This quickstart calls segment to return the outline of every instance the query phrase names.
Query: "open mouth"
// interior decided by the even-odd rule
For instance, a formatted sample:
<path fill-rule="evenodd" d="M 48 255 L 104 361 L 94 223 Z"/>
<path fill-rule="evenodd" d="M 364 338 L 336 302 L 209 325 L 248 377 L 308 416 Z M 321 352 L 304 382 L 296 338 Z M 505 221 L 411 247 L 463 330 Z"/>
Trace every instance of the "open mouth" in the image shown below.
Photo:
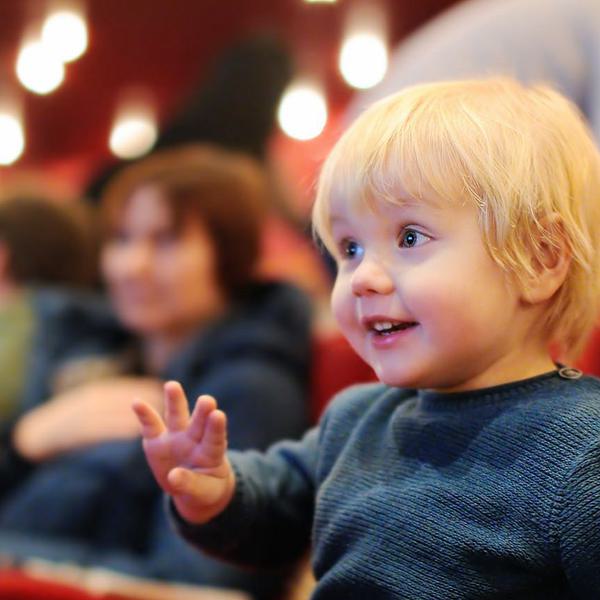
<path fill-rule="evenodd" d="M 396 332 L 406 330 L 414 327 L 419 323 L 415 322 L 400 322 L 382 321 L 378 321 L 370 324 L 369 329 L 374 332 L 377 336 L 381 336 L 383 337 L 388 336 Z"/>

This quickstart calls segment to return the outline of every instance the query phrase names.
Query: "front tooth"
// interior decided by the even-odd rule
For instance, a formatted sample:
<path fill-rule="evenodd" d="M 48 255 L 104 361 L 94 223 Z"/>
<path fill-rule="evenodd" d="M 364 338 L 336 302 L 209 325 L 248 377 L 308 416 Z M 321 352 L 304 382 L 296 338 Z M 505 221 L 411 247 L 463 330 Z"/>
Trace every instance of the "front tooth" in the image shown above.
<path fill-rule="evenodd" d="M 391 322 L 381 322 L 379 323 L 374 324 L 374 329 L 378 330 L 376 331 L 381 331 L 389 329 L 393 326 Z"/>

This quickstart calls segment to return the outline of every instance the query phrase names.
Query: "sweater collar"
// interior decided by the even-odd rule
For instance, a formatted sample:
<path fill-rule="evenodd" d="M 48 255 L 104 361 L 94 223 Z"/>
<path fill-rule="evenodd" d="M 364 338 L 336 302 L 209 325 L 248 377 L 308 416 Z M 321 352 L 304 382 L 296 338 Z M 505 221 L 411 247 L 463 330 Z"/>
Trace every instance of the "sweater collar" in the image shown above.
<path fill-rule="evenodd" d="M 546 386 L 556 384 L 569 379 L 578 379 L 571 377 L 564 377 L 560 375 L 562 365 L 557 365 L 557 369 L 530 378 L 486 388 L 461 392 L 454 392 L 446 393 L 429 390 L 418 390 L 418 404 L 421 409 L 428 412 L 445 411 L 453 411 L 470 407 L 475 408 L 479 406 L 493 404 L 500 402 L 522 398 L 524 394 L 529 393 Z"/>

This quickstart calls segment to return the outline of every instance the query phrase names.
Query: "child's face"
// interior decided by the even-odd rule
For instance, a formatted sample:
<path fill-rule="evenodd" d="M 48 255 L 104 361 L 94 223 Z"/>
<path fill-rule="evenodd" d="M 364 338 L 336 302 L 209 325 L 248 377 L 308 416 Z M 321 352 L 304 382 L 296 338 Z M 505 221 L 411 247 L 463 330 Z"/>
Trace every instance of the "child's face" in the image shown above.
<path fill-rule="evenodd" d="M 401 206 L 376 201 L 374 210 L 364 207 L 350 210 L 342 206 L 332 205 L 332 232 L 338 251 L 338 274 L 332 296 L 332 307 L 342 331 L 355 349 L 374 369 L 380 380 L 390 385 L 451 391 L 480 388 L 528 377 L 527 367 L 531 347 L 527 338 L 532 319 L 520 298 L 519 290 L 490 256 L 483 244 L 475 207 L 412 201 Z"/>

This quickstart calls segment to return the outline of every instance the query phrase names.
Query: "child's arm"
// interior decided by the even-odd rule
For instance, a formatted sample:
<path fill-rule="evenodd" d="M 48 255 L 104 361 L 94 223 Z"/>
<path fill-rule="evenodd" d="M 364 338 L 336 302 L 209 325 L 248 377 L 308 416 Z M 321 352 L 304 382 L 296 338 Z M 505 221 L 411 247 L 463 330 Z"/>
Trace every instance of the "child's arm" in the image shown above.
<path fill-rule="evenodd" d="M 164 387 L 165 419 L 161 418 L 154 408 L 143 402 L 135 402 L 133 408 L 142 426 L 143 446 L 147 460 L 159 485 L 171 496 L 180 515 L 190 523 L 199 524 L 207 522 L 222 512 L 232 499 L 235 488 L 235 477 L 226 455 L 227 439 L 225 414 L 217 408 L 216 400 L 209 396 L 200 396 L 190 417 L 186 397 L 180 385 L 175 382 L 167 382 Z"/>

